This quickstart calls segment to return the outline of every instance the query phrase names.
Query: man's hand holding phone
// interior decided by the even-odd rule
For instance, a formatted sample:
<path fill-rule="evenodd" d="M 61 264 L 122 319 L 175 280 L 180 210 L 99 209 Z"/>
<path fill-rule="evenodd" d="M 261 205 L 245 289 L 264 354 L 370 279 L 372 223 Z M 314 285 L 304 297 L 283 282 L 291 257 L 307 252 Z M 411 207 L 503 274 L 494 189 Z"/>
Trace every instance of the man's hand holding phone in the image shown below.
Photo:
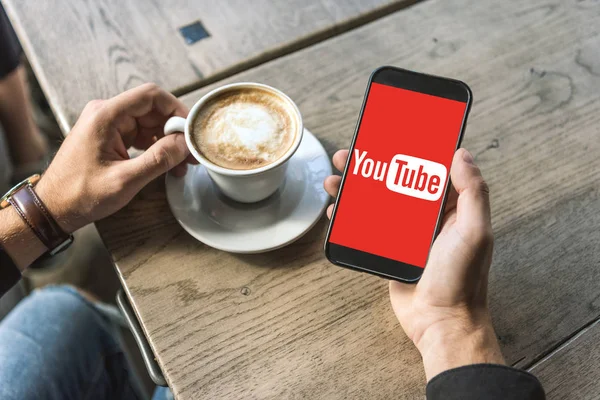
<path fill-rule="evenodd" d="M 448 197 L 439 234 L 433 243 L 423 275 L 416 285 L 390 281 L 390 297 L 393 309 L 404 330 L 422 354 L 427 380 L 444 371 L 464 365 L 480 363 L 504 363 L 491 321 L 487 303 L 488 274 L 491 263 L 493 245 L 488 188 L 470 153 L 460 148 L 454 156 L 450 172 L 453 187 Z M 332 196 L 337 197 L 341 181 L 340 176 L 329 176 L 324 183 L 326 191 Z M 334 166 L 341 172 L 344 168 L 349 154 L 347 150 L 340 150 L 333 157 Z M 327 209 L 327 216 L 331 217 L 333 209 L 333 204 Z"/>

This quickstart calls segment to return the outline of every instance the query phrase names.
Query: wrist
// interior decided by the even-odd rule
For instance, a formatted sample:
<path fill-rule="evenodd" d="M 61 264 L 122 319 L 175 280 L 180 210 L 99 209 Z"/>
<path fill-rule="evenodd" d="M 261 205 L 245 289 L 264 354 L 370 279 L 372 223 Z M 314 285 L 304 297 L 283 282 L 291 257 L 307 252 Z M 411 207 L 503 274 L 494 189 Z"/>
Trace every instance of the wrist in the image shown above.
<path fill-rule="evenodd" d="M 0 210 L 0 242 L 6 252 L 13 261 L 20 271 L 23 271 L 33 262 L 47 251 L 45 245 L 41 242 L 30 228 L 19 215 L 12 206 Z"/>
<path fill-rule="evenodd" d="M 424 332 L 418 343 L 415 343 L 422 356 L 426 375 L 428 381 L 435 376 L 444 371 L 462 366 L 482 363 L 505 364 L 490 318 L 485 316 L 483 323 L 478 323 L 459 321 L 444 321 Z"/>
<path fill-rule="evenodd" d="M 84 219 L 76 212 L 77 207 L 75 201 L 70 200 L 70 196 L 75 193 L 58 193 L 61 188 L 50 176 L 43 175 L 34 189 L 36 193 L 46 207 L 49 213 L 65 233 L 71 234 L 78 229 L 85 225 Z"/>

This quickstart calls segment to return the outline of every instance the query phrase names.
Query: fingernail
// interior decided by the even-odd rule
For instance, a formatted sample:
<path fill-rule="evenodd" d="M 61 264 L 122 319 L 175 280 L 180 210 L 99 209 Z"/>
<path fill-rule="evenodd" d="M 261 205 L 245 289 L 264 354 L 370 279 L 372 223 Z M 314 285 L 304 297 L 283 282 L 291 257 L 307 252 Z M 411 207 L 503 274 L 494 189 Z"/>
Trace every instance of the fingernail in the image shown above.
<path fill-rule="evenodd" d="M 463 160 L 468 163 L 470 164 L 474 164 L 474 159 L 472 155 L 468 150 L 464 150 L 463 155 Z"/>

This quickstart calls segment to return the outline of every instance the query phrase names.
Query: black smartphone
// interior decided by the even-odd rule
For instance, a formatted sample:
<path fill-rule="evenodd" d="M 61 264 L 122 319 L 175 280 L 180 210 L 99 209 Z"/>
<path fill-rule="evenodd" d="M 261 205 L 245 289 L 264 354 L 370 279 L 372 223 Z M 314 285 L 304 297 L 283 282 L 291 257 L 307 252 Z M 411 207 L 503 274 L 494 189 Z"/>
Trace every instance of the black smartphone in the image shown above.
<path fill-rule="evenodd" d="M 410 71 L 385 65 L 371 74 L 336 202 L 325 242 L 326 257 L 336 265 L 404 282 L 417 282 L 423 273 L 431 246 L 440 226 L 449 186 L 449 172 L 454 153 L 461 142 L 472 100 L 472 94 L 468 86 L 460 81 Z"/>

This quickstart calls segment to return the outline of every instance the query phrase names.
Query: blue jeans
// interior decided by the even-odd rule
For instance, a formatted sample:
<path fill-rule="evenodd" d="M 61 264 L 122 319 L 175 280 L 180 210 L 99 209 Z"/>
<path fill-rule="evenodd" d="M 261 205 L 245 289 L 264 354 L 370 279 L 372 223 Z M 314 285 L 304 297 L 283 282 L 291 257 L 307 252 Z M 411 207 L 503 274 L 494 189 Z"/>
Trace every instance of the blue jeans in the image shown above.
<path fill-rule="evenodd" d="M 92 303 L 81 296 L 74 288 L 66 286 L 55 286 L 35 291 L 18 305 L 0 324 L 0 400 L 85 400 L 90 399 L 139 400 L 143 398 L 137 388 L 114 326 L 105 315 Z M 163 399 L 171 395 L 166 388 L 160 388 L 152 399 Z"/>

